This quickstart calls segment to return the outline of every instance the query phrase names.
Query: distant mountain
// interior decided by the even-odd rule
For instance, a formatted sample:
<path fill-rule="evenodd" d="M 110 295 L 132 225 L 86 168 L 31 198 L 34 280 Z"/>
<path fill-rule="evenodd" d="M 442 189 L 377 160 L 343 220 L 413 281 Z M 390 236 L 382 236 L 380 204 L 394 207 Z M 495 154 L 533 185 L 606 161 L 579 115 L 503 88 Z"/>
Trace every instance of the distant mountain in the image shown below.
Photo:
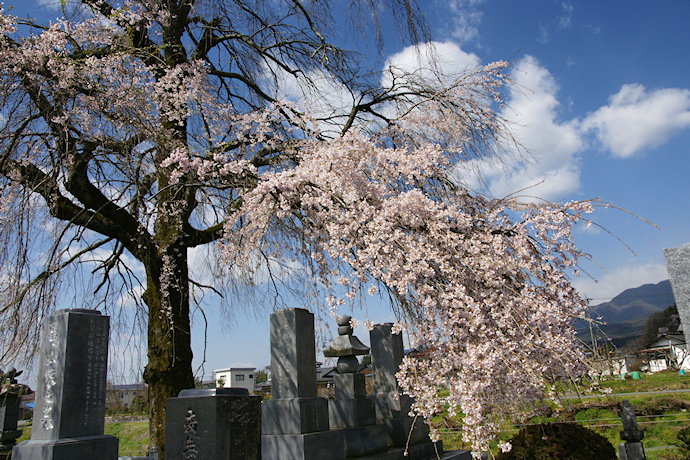
<path fill-rule="evenodd" d="M 611 324 L 616 323 L 633 321 L 641 317 L 647 317 L 652 314 L 675 304 L 675 301 L 669 279 L 655 284 L 646 284 L 636 288 L 627 289 L 615 297 L 610 301 L 591 307 L 596 314 L 602 317 L 602 321 Z"/>
<path fill-rule="evenodd" d="M 646 284 L 639 287 L 625 290 L 610 301 L 590 307 L 593 317 L 607 324 L 600 325 L 594 335 L 604 339 L 610 338 L 617 347 L 622 347 L 642 334 L 647 318 L 654 313 L 664 310 L 668 307 L 675 304 L 675 300 L 669 279 L 656 284 Z M 586 342 L 591 342 L 589 326 L 581 323 L 576 325 L 580 339 Z"/>

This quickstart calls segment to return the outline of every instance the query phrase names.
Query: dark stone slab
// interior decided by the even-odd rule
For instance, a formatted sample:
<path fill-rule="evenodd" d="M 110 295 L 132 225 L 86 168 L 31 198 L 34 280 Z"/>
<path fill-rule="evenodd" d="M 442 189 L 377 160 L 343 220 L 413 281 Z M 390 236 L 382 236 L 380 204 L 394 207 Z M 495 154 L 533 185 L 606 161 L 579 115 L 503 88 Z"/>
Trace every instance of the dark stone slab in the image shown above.
<path fill-rule="evenodd" d="M 398 393 L 398 386 L 395 375 L 398 371 L 404 356 L 404 351 L 402 338 L 402 334 L 392 334 L 393 323 L 376 324 L 370 332 L 372 364 L 376 390 L 377 393 Z"/>
<path fill-rule="evenodd" d="M 214 396 L 249 396 L 249 391 L 245 388 L 230 387 L 228 388 L 224 388 L 184 389 L 178 394 L 178 398 L 182 398 L 189 397 L 194 398 Z"/>
<path fill-rule="evenodd" d="M 16 430 L 18 425 L 19 405 L 19 395 L 17 394 L 3 393 L 5 394 L 0 393 L 0 431 L 11 431 Z"/>
<path fill-rule="evenodd" d="M 118 458 L 118 439 L 113 436 L 89 436 L 79 438 L 52 440 L 33 440 L 26 441 L 16 446 L 12 453 L 12 460 L 109 460 Z"/>
<path fill-rule="evenodd" d="M 408 417 L 412 406 L 412 399 L 407 395 L 395 393 L 377 393 L 374 395 L 377 417 L 379 419 Z"/>
<path fill-rule="evenodd" d="M 363 374 L 354 374 L 350 373 L 348 374 L 338 374 L 334 375 L 335 393 L 335 399 L 345 399 L 366 398 L 366 376 Z"/>
<path fill-rule="evenodd" d="M 462 451 L 456 456 L 445 456 L 442 444 L 440 440 L 435 446 L 433 442 L 428 441 L 424 443 L 410 446 L 406 449 L 401 447 L 395 448 L 390 448 L 384 452 L 381 452 L 369 455 L 350 457 L 349 458 L 360 460 L 438 460 L 439 456 L 443 460 L 470 460 L 471 458 L 469 451 Z"/>
<path fill-rule="evenodd" d="M 166 432 L 165 455 L 167 460 L 188 459 L 192 458 L 213 460 L 218 459 L 259 460 L 261 452 L 261 396 L 249 396 L 246 389 L 222 388 L 224 389 L 201 389 L 183 390 L 177 398 L 167 399 L 166 420 Z"/>
<path fill-rule="evenodd" d="M 362 427 L 348 428 L 344 428 L 340 430 L 343 434 L 346 452 L 348 458 L 374 454 L 374 453 L 386 451 L 388 446 L 388 437 L 386 428 L 382 425 L 371 425 Z"/>
<path fill-rule="evenodd" d="M 94 310 L 68 309 L 60 310 L 44 320 L 41 331 L 41 340 L 39 360 L 39 376 L 33 421 L 32 440 L 50 440 L 98 435 L 102 435 L 104 430 L 109 318 Z"/>
<path fill-rule="evenodd" d="M 308 398 L 317 396 L 316 369 L 316 360 L 314 336 L 314 315 L 307 310 L 295 308 L 278 311 L 270 315 L 271 346 L 272 397 L 278 399 L 304 397 Z"/>
<path fill-rule="evenodd" d="M 262 459 L 267 460 L 341 460 L 345 459 L 345 448 L 342 433 L 339 431 L 324 431 L 306 434 L 284 435 L 276 435 L 262 436 Z"/>
<path fill-rule="evenodd" d="M 355 399 L 334 399 L 328 401 L 329 409 L 329 423 L 331 428 L 341 428 L 358 427 L 376 424 L 376 413 L 373 399 L 365 398 L 359 398 Z"/>
<path fill-rule="evenodd" d="M 276 399 L 268 400 L 262 404 L 262 435 L 268 435 L 305 434 L 320 431 L 325 431 L 329 429 L 328 401 L 323 398 L 316 397 L 312 398 Z"/>
<path fill-rule="evenodd" d="M 389 446 L 402 447 L 409 444 L 411 445 L 429 442 L 429 427 L 420 417 L 416 421 L 410 417 L 398 418 L 379 420 L 379 422 L 384 424 L 388 428 Z"/>
<path fill-rule="evenodd" d="M 619 443 L 619 456 L 621 460 L 646 460 L 646 457 L 643 445 L 643 443 L 639 442 L 628 442 L 624 443 Z"/>

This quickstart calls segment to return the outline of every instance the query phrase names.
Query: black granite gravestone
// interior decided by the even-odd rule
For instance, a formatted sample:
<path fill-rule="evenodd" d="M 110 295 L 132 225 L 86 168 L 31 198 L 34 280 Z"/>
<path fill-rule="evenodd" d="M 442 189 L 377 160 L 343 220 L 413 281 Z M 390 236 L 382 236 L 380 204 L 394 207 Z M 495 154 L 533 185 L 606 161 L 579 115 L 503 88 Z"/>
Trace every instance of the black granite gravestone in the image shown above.
<path fill-rule="evenodd" d="M 178 397 L 167 399 L 165 456 L 167 460 L 189 459 L 210 460 L 261 460 L 261 396 L 249 396 L 247 389 L 241 388 L 215 388 L 213 389 L 190 389 L 181 391 Z"/>
<path fill-rule="evenodd" d="M 80 309 L 67 309 L 58 311 L 44 320 L 42 325 L 37 388 L 31 439 L 13 447 L 12 460 L 116 460 L 118 452 L 118 438 L 104 435 L 106 382 L 109 324 L 109 317 L 101 315 L 99 311 Z"/>

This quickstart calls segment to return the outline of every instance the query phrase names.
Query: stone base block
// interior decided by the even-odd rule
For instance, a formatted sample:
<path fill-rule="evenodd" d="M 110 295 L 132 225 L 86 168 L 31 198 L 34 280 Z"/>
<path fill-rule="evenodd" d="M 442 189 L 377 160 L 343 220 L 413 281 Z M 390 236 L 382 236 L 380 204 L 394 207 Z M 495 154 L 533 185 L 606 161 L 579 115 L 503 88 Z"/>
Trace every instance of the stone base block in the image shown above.
<path fill-rule="evenodd" d="M 343 434 L 346 453 L 348 458 L 369 455 L 387 450 L 388 442 L 387 429 L 382 425 L 371 425 L 354 428 L 345 428 L 340 430 Z"/>
<path fill-rule="evenodd" d="M 75 438 L 68 438 L 56 440 L 31 440 L 25 441 L 15 446 L 12 452 L 12 460 L 117 460 L 118 456 L 118 440 L 115 436 L 104 435 Z"/>
<path fill-rule="evenodd" d="M 619 454 L 621 460 L 642 460 L 646 459 L 643 444 L 642 442 L 627 442 L 625 443 L 620 443 L 618 448 Z"/>
<path fill-rule="evenodd" d="M 396 418 L 392 419 L 378 420 L 379 423 L 383 423 L 388 429 L 389 446 L 396 447 L 404 447 L 409 444 L 410 445 L 425 443 L 430 441 L 429 436 L 429 426 L 420 418 L 415 419 L 410 417 Z"/>
<path fill-rule="evenodd" d="M 324 431 L 316 433 L 289 435 L 261 435 L 262 459 L 289 460 L 344 460 L 346 455 L 344 442 L 342 434 L 339 430 L 334 431 Z"/>
<path fill-rule="evenodd" d="M 329 410 L 329 420 L 330 428 L 351 428 L 368 425 L 376 425 L 376 413 L 373 399 L 363 398 L 357 399 L 338 399 L 328 400 Z"/>
<path fill-rule="evenodd" d="M 167 460 L 183 460 L 189 457 L 189 452 L 194 451 L 199 459 L 215 459 L 256 460 L 260 459 L 261 415 L 261 397 L 248 395 L 246 389 L 243 394 L 239 394 L 231 388 L 220 388 L 216 389 L 205 389 L 183 390 L 177 398 L 167 399 L 165 456 Z"/>
<path fill-rule="evenodd" d="M 347 399 L 366 398 L 366 376 L 363 374 L 334 374 L 335 390 L 335 399 Z"/>
<path fill-rule="evenodd" d="M 448 451 L 444 452 L 438 457 L 434 456 L 427 460 L 473 460 L 470 450 L 458 450 L 456 451 Z M 486 453 L 482 453 L 482 460 L 486 460 L 488 457 Z"/>
<path fill-rule="evenodd" d="M 316 397 L 313 398 L 275 399 L 270 399 L 262 404 L 261 423 L 262 435 L 304 434 L 329 430 L 328 400 Z"/>
<path fill-rule="evenodd" d="M 438 460 L 439 457 L 444 460 L 465 460 L 465 457 L 448 457 L 444 456 L 442 445 L 440 441 L 435 445 L 431 441 L 412 446 L 407 449 L 407 457 L 405 454 L 405 448 L 390 448 L 386 451 L 364 456 L 351 457 L 357 460 Z M 467 460 L 471 460 L 471 456 L 467 450 Z"/>
<path fill-rule="evenodd" d="M 407 417 L 410 411 L 412 404 L 412 399 L 405 395 L 397 395 L 394 393 L 379 393 L 374 396 L 377 418 L 380 419 L 396 418 Z"/>

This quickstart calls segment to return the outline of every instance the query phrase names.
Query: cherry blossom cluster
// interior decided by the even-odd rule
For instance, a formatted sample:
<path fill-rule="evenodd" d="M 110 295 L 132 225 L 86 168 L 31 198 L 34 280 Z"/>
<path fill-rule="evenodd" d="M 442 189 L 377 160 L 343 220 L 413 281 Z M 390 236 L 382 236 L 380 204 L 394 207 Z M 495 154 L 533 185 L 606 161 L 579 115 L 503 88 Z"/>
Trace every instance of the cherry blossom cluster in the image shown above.
<path fill-rule="evenodd" d="M 259 184 L 245 195 L 242 213 L 227 223 L 224 250 L 227 264 L 240 267 L 254 250 L 285 254 L 286 241 L 274 237 L 290 221 L 299 240 L 287 244 L 318 265 L 318 273 L 326 277 L 341 273 L 339 281 L 352 299 L 362 287 L 377 284 L 390 291 L 399 302 L 402 324 L 414 337 L 419 354 L 406 357 L 398 377 L 404 391 L 416 399 L 414 411 L 429 419 L 447 403 L 452 413 L 462 413 L 465 438 L 477 452 L 494 436 L 504 420 L 525 410 L 528 402 L 547 396 L 545 388 L 556 381 L 566 381 L 581 374 L 586 367 L 570 321 L 583 315 L 583 303 L 563 271 L 576 265 L 580 253 L 572 243 L 571 230 L 582 214 L 591 211 L 590 203 L 548 204 L 522 204 L 512 200 L 487 200 L 451 183 L 446 153 L 436 145 L 426 144 L 410 149 L 382 147 L 368 137 L 353 133 L 325 144 L 315 142 L 304 148 L 296 168 L 262 174 Z M 451 391 L 445 400 L 436 398 L 441 387 Z M 333 297 L 331 303 L 343 303 Z"/>

